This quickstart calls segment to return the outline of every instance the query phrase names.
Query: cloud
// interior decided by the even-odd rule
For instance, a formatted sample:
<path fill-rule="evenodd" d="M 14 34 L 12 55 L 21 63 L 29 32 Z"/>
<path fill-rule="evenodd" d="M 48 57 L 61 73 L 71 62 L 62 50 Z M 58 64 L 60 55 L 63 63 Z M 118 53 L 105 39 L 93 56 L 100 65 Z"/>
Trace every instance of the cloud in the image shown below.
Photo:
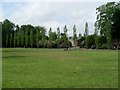
<path fill-rule="evenodd" d="M 18 2 L 18 6 L 16 5 L 14 12 L 13 11 L 10 15 L 6 15 L 8 18 L 9 19 L 17 24 L 21 25 L 25 24 L 29 24 L 36 25 L 45 26 L 47 28 L 47 32 L 51 26 L 53 29 L 53 31 L 56 31 L 56 28 L 59 27 L 63 33 L 63 29 L 64 25 L 67 25 L 68 31 L 68 35 L 71 36 L 72 36 L 72 29 L 74 24 L 75 24 L 77 28 L 77 32 L 83 34 L 84 32 L 85 23 L 87 22 L 89 23 L 90 33 L 93 33 L 94 29 L 94 25 L 93 27 L 95 20 L 95 8 L 100 5 L 101 5 L 101 3 L 97 3 L 93 2 L 92 3 L 80 2 L 22 2 L 20 5 Z M 17 4 L 16 2 L 15 4 Z M 14 2 L 13 3 L 14 5 Z M 12 5 L 11 6 L 12 8 Z"/>
<path fill-rule="evenodd" d="M 2 22 L 4 20 L 4 13 L 3 13 L 2 7 L 0 7 L 0 22 Z M 1 6 L 1 5 L 0 5 Z"/>
<path fill-rule="evenodd" d="M 112 1 L 113 3 L 113 0 L 4 0 L 2 1 L 7 2 L 109 2 L 107 1 L 111 2 Z M 120 1 L 118 0 L 114 0 L 115 1 Z"/>

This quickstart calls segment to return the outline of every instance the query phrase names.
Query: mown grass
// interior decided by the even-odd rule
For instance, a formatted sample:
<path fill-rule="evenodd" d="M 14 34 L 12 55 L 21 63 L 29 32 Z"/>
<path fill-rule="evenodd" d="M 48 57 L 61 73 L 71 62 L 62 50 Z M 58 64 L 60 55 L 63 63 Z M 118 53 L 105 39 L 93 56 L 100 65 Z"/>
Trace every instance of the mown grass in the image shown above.
<path fill-rule="evenodd" d="M 5 49 L 5 47 L 2 51 L 2 56 L 3 54 L 2 61 L 2 73 L 3 77 L 2 80 L 2 84 L 3 88 L 60 88 L 109 88 L 113 88 L 118 87 L 118 53 L 117 51 L 109 50 L 77 50 L 67 51 L 55 49 L 36 49 L 14 48 L 8 49 L 10 48 Z"/>

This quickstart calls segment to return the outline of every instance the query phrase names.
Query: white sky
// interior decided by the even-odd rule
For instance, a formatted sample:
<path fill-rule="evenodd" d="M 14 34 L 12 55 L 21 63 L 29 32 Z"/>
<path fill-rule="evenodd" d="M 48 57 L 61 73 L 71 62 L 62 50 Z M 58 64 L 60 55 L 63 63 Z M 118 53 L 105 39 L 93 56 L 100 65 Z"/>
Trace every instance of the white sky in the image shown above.
<path fill-rule="evenodd" d="M 51 30 L 56 31 L 57 26 L 58 28 L 59 26 L 62 32 L 63 30 L 64 25 L 67 25 L 68 31 L 68 35 L 71 36 L 72 36 L 72 29 L 74 24 L 76 25 L 77 29 L 77 33 L 82 33 L 83 35 L 84 31 L 85 23 L 88 22 L 89 28 L 89 32 L 91 35 L 94 31 L 94 23 L 96 20 L 96 16 L 95 11 L 96 13 L 96 7 L 100 6 L 100 5 L 104 4 L 108 1 L 113 1 L 111 0 L 89 0 L 89 3 L 88 0 L 2 0 L 2 6 L 0 9 L 0 21 L 4 20 L 6 18 L 15 23 L 16 24 L 22 25 L 25 24 L 31 24 L 37 26 L 35 25 L 45 26 L 48 32 L 50 26 L 53 29 Z"/>

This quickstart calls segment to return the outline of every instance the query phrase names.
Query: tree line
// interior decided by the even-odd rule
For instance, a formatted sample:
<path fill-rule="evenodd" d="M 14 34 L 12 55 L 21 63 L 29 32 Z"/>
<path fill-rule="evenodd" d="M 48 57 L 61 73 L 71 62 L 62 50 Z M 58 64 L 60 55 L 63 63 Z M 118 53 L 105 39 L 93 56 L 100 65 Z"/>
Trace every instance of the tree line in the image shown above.
<path fill-rule="evenodd" d="M 64 32 L 60 32 L 60 28 L 58 27 L 56 30 L 56 32 L 52 30 L 52 29 L 50 26 L 48 33 L 48 35 L 46 35 L 46 31 L 47 32 L 45 27 L 37 26 L 32 26 L 31 24 L 25 25 L 20 25 L 22 26 L 16 25 L 12 22 L 10 20 L 6 19 L 2 22 L 2 47 L 24 47 L 29 48 L 27 47 L 36 48 L 54 48 L 67 47 L 71 47 L 72 45 L 71 41 L 69 40 L 72 40 L 75 48 L 78 46 L 81 48 L 97 48 L 95 49 L 102 48 L 109 48 L 107 49 L 114 48 L 119 48 L 120 46 L 120 7 L 120 3 L 118 2 L 109 2 L 106 4 L 102 5 L 97 8 L 96 7 L 96 12 L 97 16 L 96 21 L 94 25 L 94 34 L 90 35 L 89 34 L 89 26 L 87 22 L 85 23 L 85 27 L 84 34 L 83 36 L 80 32 L 78 36 L 77 32 L 76 25 L 73 25 L 73 29 L 72 27 L 73 32 L 73 36 L 71 37 L 69 37 L 67 33 L 68 29 L 66 24 L 63 29 Z"/>

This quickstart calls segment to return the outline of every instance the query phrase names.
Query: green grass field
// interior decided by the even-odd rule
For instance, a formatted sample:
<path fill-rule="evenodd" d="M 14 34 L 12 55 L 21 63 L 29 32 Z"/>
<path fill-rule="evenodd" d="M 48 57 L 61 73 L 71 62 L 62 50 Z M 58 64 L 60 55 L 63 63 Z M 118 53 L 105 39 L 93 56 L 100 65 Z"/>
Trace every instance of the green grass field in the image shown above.
<path fill-rule="evenodd" d="M 2 60 L 2 76 L 3 74 L 2 81 L 2 87 L 5 88 L 93 88 L 91 87 L 100 88 L 113 88 L 118 87 L 118 51 L 109 50 L 77 50 L 65 51 L 61 49 L 60 50 L 56 49 L 33 49 L 27 48 L 29 49 L 15 48 L 8 49 L 3 48 L 2 55 L 3 55 Z"/>

